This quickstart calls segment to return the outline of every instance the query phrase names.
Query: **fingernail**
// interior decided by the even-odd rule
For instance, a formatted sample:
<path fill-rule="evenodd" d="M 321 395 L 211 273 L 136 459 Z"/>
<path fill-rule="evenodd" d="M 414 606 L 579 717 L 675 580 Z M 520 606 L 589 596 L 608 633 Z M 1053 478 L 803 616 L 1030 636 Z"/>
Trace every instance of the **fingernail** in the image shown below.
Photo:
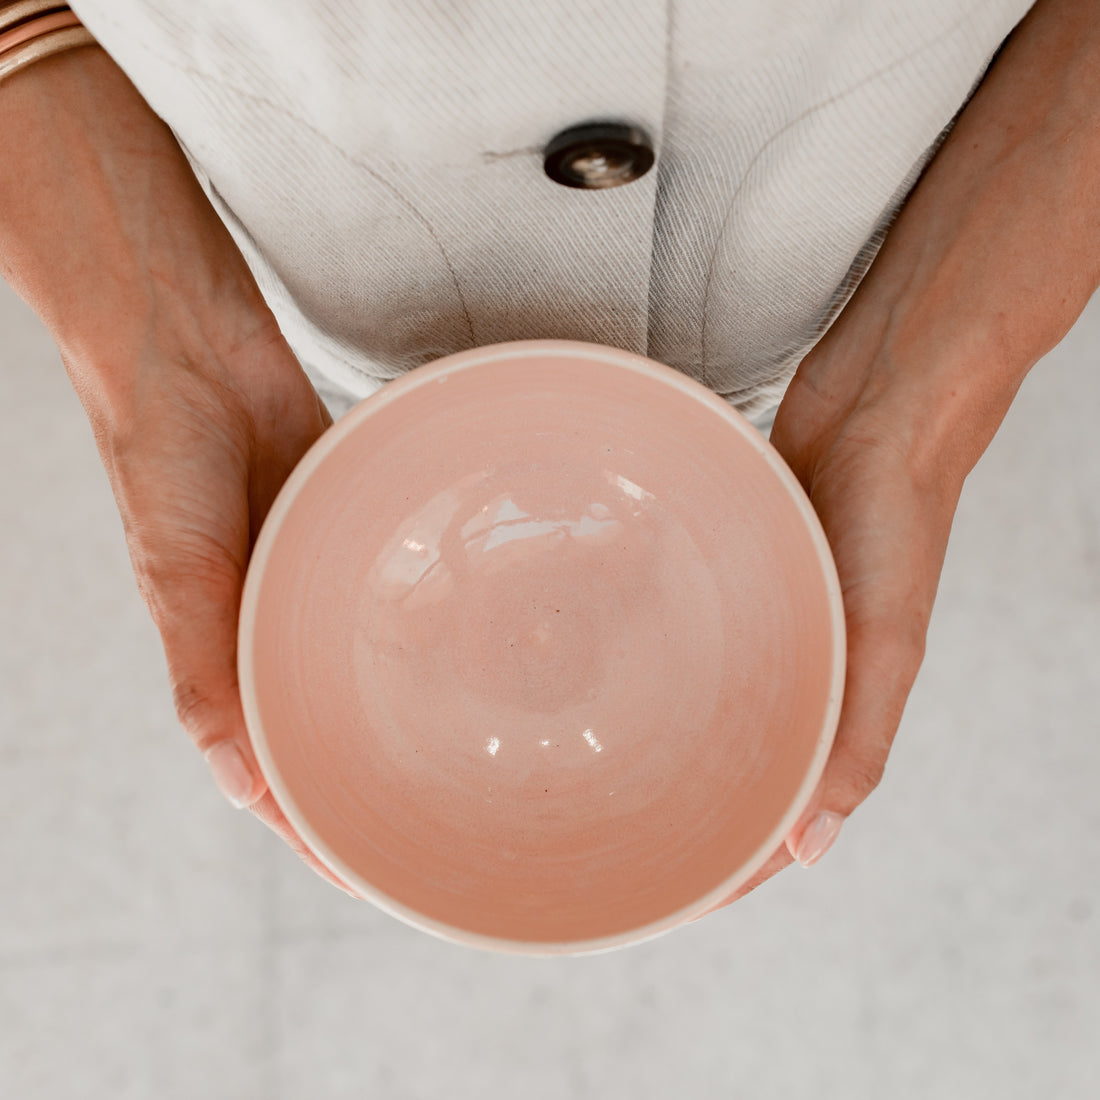
<path fill-rule="evenodd" d="M 791 853 L 802 866 L 809 867 L 818 861 L 835 841 L 845 820 L 843 815 L 829 811 L 822 811 L 815 816 L 803 833 L 796 850 Z"/>
<path fill-rule="evenodd" d="M 204 754 L 216 784 L 226 798 L 237 808 L 243 808 L 247 805 L 253 785 L 253 777 L 237 745 L 232 740 L 226 740 L 217 743 Z"/>

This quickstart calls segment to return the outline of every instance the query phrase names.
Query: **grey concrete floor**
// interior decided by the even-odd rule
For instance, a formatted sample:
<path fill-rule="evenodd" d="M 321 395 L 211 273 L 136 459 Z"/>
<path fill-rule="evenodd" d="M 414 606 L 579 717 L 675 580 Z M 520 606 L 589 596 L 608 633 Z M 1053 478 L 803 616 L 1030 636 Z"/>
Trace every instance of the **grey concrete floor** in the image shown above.
<path fill-rule="evenodd" d="M 630 950 L 583 959 L 529 960 L 484 954 L 438 941 L 338 892 L 310 872 L 261 823 L 224 803 L 174 718 L 159 640 L 133 583 L 121 526 L 84 417 L 49 337 L 21 301 L 0 284 L 0 719 L 0 1097 L 189 1100 L 596 1098 L 600 1100 L 855 1098 L 1095 1098 L 1100 1085 L 1100 463 L 1100 299 L 1029 378 L 994 443 L 967 483 L 954 529 L 925 657 L 884 781 L 816 868 L 790 868 L 745 900 L 692 926 Z"/>

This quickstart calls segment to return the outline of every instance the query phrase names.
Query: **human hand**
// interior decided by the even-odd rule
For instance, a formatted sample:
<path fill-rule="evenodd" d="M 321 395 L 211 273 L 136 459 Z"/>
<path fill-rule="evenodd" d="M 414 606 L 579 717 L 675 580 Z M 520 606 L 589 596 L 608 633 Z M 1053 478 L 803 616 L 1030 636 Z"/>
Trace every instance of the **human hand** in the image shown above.
<path fill-rule="evenodd" d="M 333 422 L 272 320 L 255 328 L 242 343 L 227 349 L 186 349 L 173 332 L 150 331 L 138 361 L 121 373 L 132 381 L 106 397 L 107 387 L 88 385 L 82 394 L 120 512 L 138 587 L 163 641 L 172 693 L 180 722 L 209 763 L 218 786 L 236 806 L 247 806 L 316 872 L 346 892 L 351 892 L 308 851 L 267 790 L 248 742 L 237 681 L 236 644 L 241 594 L 251 549 L 277 493 L 306 450 Z"/>
<path fill-rule="evenodd" d="M 966 477 L 989 445 L 1029 370 L 1064 336 L 1100 283 L 1100 225 L 1094 204 L 1100 169 L 1100 133 L 1095 106 L 1100 84 L 1100 29 L 1091 0 L 1037 0 L 1005 45 L 902 209 L 872 267 L 841 314 L 800 365 L 777 413 L 771 439 L 808 492 L 832 548 L 843 594 L 848 634 L 847 682 L 833 751 L 807 809 L 760 873 L 717 909 L 744 895 L 798 857 L 807 864 L 820 857 L 846 818 L 878 784 L 921 658 L 952 520 Z"/>
<path fill-rule="evenodd" d="M 924 657 L 926 637 L 953 521 L 966 472 L 928 446 L 913 414 L 913 395 L 903 386 L 866 384 L 852 407 L 815 376 L 816 360 L 810 355 L 796 375 L 776 417 L 771 439 L 810 497 L 833 551 L 844 604 L 847 641 L 847 672 L 842 708 L 832 751 L 814 796 L 785 841 L 788 854 L 808 867 L 824 854 L 844 821 L 879 784 L 908 697 Z"/>
<path fill-rule="evenodd" d="M 228 794 L 247 806 L 323 878 L 345 888 L 306 848 L 265 788 L 245 730 L 236 673 L 236 636 L 241 592 L 251 549 L 274 497 L 302 455 L 333 421 L 288 347 L 236 244 L 199 186 L 175 138 L 104 50 L 86 47 L 38 62 L 2 83 L 0 110 L 6 153 L 0 160 L 0 271 L 49 327 L 89 421 L 118 506 L 140 591 L 162 636 L 177 715 Z"/>
<path fill-rule="evenodd" d="M 811 800 L 783 844 L 749 882 L 715 908 L 721 908 L 747 894 L 797 858 L 807 867 L 818 860 L 836 837 L 843 823 L 880 783 L 906 702 L 924 656 L 925 640 L 963 478 L 949 466 L 929 463 L 905 423 L 912 422 L 897 393 L 866 387 L 854 404 L 818 387 L 815 356 L 810 355 L 794 377 L 776 416 L 770 439 L 808 493 L 832 549 L 844 603 L 847 639 L 847 674 L 841 713 L 831 754 Z"/>

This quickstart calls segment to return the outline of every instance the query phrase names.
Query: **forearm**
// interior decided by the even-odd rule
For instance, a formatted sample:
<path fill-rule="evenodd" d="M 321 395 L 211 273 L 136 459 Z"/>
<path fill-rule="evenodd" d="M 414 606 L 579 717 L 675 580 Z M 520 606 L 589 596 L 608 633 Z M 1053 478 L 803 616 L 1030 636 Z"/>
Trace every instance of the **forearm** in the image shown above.
<path fill-rule="evenodd" d="M 221 337 L 198 331 L 195 317 L 223 319 L 228 327 L 263 323 L 266 310 L 242 257 L 204 195 L 174 137 L 107 54 L 98 47 L 86 47 L 55 56 L 30 66 L 0 84 L 0 128 L 5 153 L 0 160 L 0 272 L 45 322 L 71 368 L 101 372 L 112 363 L 130 360 L 152 326 L 176 328 L 183 344 Z"/>
<path fill-rule="evenodd" d="M 834 405 L 877 405 L 897 423 L 898 443 L 920 462 L 963 479 L 991 441 L 1027 371 L 1067 332 L 1100 282 L 1100 16 L 1094 0 L 1039 0 L 1010 40 L 912 194 L 860 288 L 801 370 L 799 380 Z"/>

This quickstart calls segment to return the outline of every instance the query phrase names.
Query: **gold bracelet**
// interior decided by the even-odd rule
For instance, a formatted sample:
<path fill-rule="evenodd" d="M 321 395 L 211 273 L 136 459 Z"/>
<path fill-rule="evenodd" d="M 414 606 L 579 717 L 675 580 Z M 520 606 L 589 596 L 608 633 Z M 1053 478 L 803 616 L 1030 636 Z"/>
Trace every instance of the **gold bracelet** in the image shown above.
<path fill-rule="evenodd" d="M 17 0 L 13 3 L 0 4 L 0 32 L 40 15 L 50 12 L 54 12 L 69 7 L 61 0 Z"/>
<path fill-rule="evenodd" d="M 77 16 L 69 9 L 65 8 L 19 24 L 10 29 L 0 30 L 0 57 L 19 46 L 54 30 L 81 25 Z"/>
<path fill-rule="evenodd" d="M 0 81 L 27 66 L 54 54 L 88 45 L 98 45 L 97 41 L 83 25 L 77 25 L 55 30 L 35 38 L 0 55 Z"/>

